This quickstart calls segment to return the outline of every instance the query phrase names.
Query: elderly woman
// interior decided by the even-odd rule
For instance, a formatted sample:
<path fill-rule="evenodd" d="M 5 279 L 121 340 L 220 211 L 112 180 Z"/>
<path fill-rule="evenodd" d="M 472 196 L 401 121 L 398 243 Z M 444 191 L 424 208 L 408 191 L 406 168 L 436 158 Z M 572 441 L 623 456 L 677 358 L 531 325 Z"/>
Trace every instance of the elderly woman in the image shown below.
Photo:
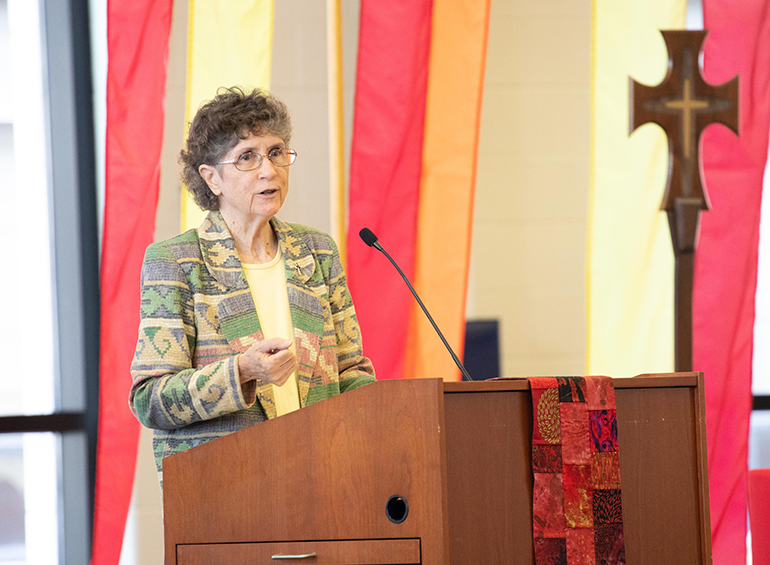
<path fill-rule="evenodd" d="M 362 353 L 361 335 L 336 246 L 330 236 L 306 226 L 285 223 L 275 218 L 288 193 L 289 169 L 297 155 L 289 146 L 292 125 L 285 105 L 265 90 L 220 89 L 216 97 L 198 110 L 189 130 L 186 147 L 181 153 L 183 179 L 199 207 L 210 212 L 199 228 L 148 247 L 142 271 L 141 325 L 132 369 L 131 409 L 142 424 L 154 430 L 154 451 L 160 478 L 164 457 L 374 381 L 373 365 Z"/>

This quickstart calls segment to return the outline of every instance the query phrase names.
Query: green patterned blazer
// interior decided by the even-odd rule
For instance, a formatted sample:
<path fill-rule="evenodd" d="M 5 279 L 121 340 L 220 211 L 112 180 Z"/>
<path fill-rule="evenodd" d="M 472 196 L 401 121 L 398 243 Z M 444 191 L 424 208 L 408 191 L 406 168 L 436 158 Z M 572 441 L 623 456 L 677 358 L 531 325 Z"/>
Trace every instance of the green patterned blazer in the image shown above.
<path fill-rule="evenodd" d="M 220 213 L 212 211 L 197 230 L 190 230 L 169 240 L 151 245 L 147 249 L 142 270 L 141 319 L 137 346 L 131 369 L 133 380 L 128 403 L 141 424 L 154 429 L 153 450 L 162 481 L 162 458 L 276 416 L 272 385 L 259 381 L 240 384 L 236 355 L 264 338 L 251 293 L 229 231 Z M 297 353 L 300 402 L 303 407 L 376 380 L 370 360 L 363 356 L 360 331 L 336 247 L 330 236 L 304 225 L 288 224 L 274 218 L 270 222 L 277 235 L 286 266 L 287 287 Z"/>

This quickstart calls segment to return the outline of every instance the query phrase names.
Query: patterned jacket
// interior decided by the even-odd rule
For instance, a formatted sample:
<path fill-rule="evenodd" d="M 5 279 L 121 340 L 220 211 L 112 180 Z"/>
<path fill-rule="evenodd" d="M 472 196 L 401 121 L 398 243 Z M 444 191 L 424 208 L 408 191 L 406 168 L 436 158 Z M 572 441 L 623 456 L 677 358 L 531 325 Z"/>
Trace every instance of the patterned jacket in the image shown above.
<path fill-rule="evenodd" d="M 212 211 L 197 230 L 190 230 L 169 240 L 151 245 L 147 248 L 142 271 L 141 318 L 137 347 L 131 369 L 133 380 L 129 401 L 131 409 L 141 423 L 154 430 L 153 448 L 160 478 L 162 478 L 162 458 L 276 416 L 272 385 L 258 381 L 240 385 L 236 354 L 246 351 L 251 344 L 264 339 L 252 296 L 229 231 L 220 213 Z M 330 236 L 306 226 L 288 224 L 274 218 L 270 220 L 285 259 L 288 295 L 299 367 L 297 376 L 301 407 L 308 405 L 376 380 L 370 360 L 362 355 L 361 334 L 336 247 Z"/>

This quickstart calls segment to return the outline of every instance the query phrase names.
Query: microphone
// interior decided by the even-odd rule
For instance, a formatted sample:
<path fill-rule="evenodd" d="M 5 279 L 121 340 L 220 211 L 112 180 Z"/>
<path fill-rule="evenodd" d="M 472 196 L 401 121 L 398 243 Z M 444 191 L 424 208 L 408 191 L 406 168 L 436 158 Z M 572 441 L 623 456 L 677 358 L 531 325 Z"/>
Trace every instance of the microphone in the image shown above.
<path fill-rule="evenodd" d="M 386 251 L 379 242 L 375 234 L 367 228 L 362 228 L 359 233 L 361 238 L 367 246 L 373 247 L 383 253 L 393 265 L 401 276 L 445 346 L 446 347 L 455 363 L 462 373 L 463 380 L 474 381 L 469 374 L 452 349 L 409 281 L 398 265 Z"/>
<path fill-rule="evenodd" d="M 374 247 L 384 253 L 385 252 L 381 245 L 380 245 L 376 236 L 369 228 L 364 228 L 358 233 L 364 242 L 367 246 Z"/>

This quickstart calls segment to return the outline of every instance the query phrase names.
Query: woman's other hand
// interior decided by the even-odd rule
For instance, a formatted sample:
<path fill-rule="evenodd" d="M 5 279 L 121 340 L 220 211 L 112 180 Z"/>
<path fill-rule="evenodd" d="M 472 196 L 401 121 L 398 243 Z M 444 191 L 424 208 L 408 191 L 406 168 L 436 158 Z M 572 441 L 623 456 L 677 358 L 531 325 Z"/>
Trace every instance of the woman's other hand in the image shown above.
<path fill-rule="evenodd" d="M 254 344 L 245 352 L 239 355 L 238 362 L 241 383 L 251 380 L 256 379 L 281 387 L 297 369 L 298 365 L 295 354 L 291 350 L 292 340 L 280 338 L 272 338 Z"/>

